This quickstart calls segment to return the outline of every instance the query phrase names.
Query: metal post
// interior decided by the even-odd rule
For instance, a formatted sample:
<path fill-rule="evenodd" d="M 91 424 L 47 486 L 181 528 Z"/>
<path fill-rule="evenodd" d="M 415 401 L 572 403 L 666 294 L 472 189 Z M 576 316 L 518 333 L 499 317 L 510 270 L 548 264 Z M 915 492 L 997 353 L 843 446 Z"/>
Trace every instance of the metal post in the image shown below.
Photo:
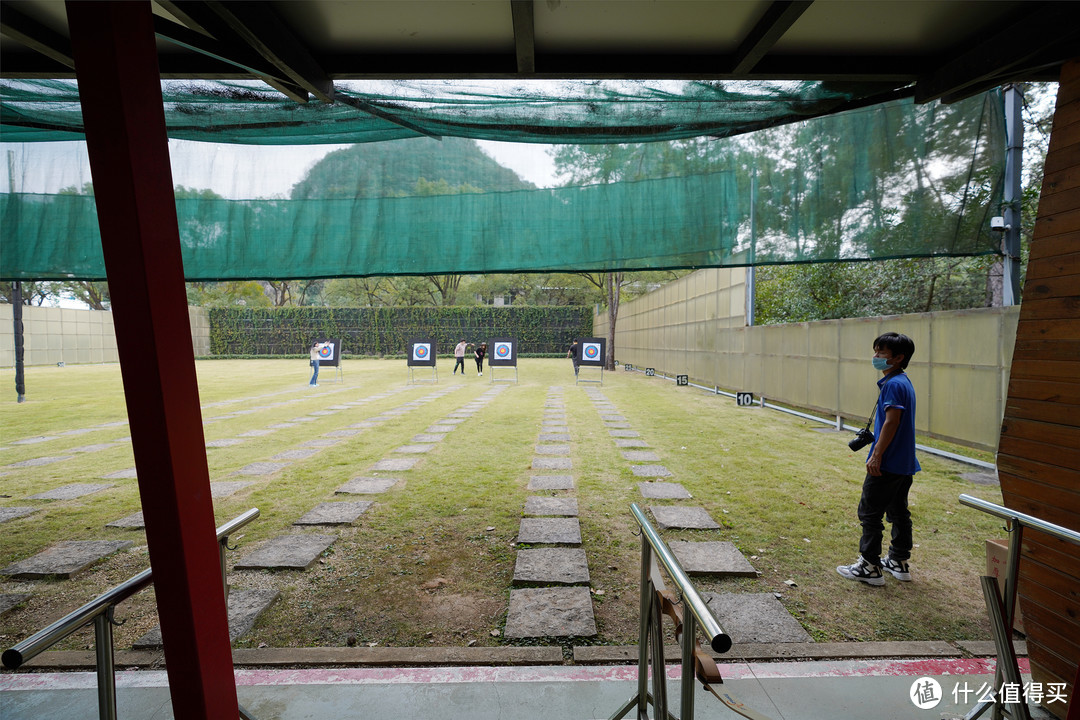
<path fill-rule="evenodd" d="M 99 715 L 100 720 L 116 720 L 117 716 L 115 682 L 115 674 L 112 626 L 113 622 L 113 608 L 111 605 L 106 611 L 96 616 L 94 620 L 95 634 L 95 643 L 97 666 L 97 684 Z"/>
<path fill-rule="evenodd" d="M 682 666 L 680 719 L 685 720 L 694 720 L 694 705 L 695 679 L 693 650 L 696 638 L 697 628 L 696 618 L 692 612 L 686 611 L 683 615 L 682 649 L 681 658 Z"/>
<path fill-rule="evenodd" d="M 14 281 L 13 286 L 12 302 L 13 308 L 13 323 L 15 366 L 15 386 L 17 394 L 17 403 L 25 402 L 24 357 L 24 346 L 23 301 L 21 281 Z"/>
<path fill-rule="evenodd" d="M 751 178 L 750 219 L 750 241 L 749 264 L 746 277 L 746 326 L 755 326 L 755 292 L 756 232 L 756 195 L 757 181 L 755 168 Z"/>
<path fill-rule="evenodd" d="M 1007 144 L 1003 199 L 1004 209 L 1003 214 L 1006 227 L 1002 240 L 1003 264 L 1003 290 L 1002 303 L 1006 306 L 1019 304 L 1020 298 L 1020 235 L 1022 190 L 1021 177 L 1023 157 L 1023 125 L 1021 113 L 1023 98 L 1017 86 L 1012 84 L 1004 87 L 1005 115 Z"/>
<path fill-rule="evenodd" d="M 639 602 L 640 608 L 639 621 L 638 716 L 639 720 L 647 720 L 648 671 L 649 655 L 649 624 L 652 614 L 651 584 L 649 575 L 652 563 L 651 548 L 645 536 L 642 532 L 642 543 L 640 573 L 640 595 Z"/>

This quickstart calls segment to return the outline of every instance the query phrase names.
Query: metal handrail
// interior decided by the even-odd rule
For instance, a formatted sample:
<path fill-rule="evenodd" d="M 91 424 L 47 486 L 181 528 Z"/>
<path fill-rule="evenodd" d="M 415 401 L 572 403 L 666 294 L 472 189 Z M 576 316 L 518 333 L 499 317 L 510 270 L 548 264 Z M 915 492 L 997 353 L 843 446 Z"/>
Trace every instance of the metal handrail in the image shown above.
<path fill-rule="evenodd" d="M 726 634 L 674 554 L 654 528 L 636 503 L 631 503 L 631 510 L 652 550 L 660 563 L 668 573 L 685 604 L 693 614 L 703 632 L 709 638 L 709 644 L 716 652 L 725 653 L 733 646 L 730 636 Z"/>
<path fill-rule="evenodd" d="M 49 647 L 69 636 L 108 611 L 114 606 L 143 589 L 152 583 L 152 568 L 148 568 L 68 614 L 4 652 L 2 656 L 2 664 L 9 669 L 16 669 Z M 219 543 L 225 541 L 230 534 L 257 518 L 259 514 L 258 508 L 253 508 L 216 529 Z"/>
<path fill-rule="evenodd" d="M 999 593 L 996 579 L 988 575 L 980 578 L 991 626 L 997 657 L 993 689 L 1001 687 L 1003 678 L 1010 685 L 1020 686 L 1021 677 L 1011 638 L 1011 632 L 1014 622 L 1023 535 L 1025 527 L 1036 530 L 1061 540 L 1080 545 L 1080 533 L 1030 515 L 962 493 L 959 497 L 960 503 L 1007 521 L 1006 531 L 1010 534 L 1003 593 Z M 1011 720 L 1031 720 L 1026 702 L 1009 700 L 994 691 L 989 698 L 980 701 L 964 716 L 966 720 L 978 718 L 988 709 L 993 708 L 992 718 L 1003 718 L 1006 712 Z"/>
<path fill-rule="evenodd" d="M 963 504 L 982 511 L 1008 521 L 1017 521 L 1025 527 L 1039 531 L 1068 542 L 1080 545 L 1080 533 L 1050 522 L 1042 520 L 1036 517 L 962 493 L 958 500 Z"/>

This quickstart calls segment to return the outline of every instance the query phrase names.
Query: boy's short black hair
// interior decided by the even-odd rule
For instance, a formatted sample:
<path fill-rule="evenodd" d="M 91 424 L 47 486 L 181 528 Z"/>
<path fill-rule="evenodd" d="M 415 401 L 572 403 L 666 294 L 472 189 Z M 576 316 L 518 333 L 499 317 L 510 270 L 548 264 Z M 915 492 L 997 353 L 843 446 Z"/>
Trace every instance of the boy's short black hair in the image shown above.
<path fill-rule="evenodd" d="M 904 358 L 900 365 L 900 369 L 906 369 L 911 358 L 914 352 L 914 343 L 908 336 L 893 332 L 887 332 L 876 338 L 873 345 L 875 351 L 881 348 L 887 349 L 894 355 L 903 355 Z"/>

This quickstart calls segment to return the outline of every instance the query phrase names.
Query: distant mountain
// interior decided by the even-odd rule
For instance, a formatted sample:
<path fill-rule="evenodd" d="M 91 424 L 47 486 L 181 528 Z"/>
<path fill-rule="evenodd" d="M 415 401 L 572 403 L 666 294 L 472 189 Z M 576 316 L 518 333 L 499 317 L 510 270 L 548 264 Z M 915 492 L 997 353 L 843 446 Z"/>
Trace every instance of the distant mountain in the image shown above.
<path fill-rule="evenodd" d="M 323 198 L 346 198 L 414 195 L 419 181 L 447 186 L 450 192 L 458 192 L 464 186 L 470 191 L 500 191 L 535 189 L 535 185 L 522 179 L 512 170 L 504 167 L 482 152 L 476 142 L 470 139 L 447 137 L 440 141 L 427 138 L 420 138 L 360 144 L 328 154 L 311 169 L 305 178 L 294 186 L 291 192 L 292 199 Z"/>

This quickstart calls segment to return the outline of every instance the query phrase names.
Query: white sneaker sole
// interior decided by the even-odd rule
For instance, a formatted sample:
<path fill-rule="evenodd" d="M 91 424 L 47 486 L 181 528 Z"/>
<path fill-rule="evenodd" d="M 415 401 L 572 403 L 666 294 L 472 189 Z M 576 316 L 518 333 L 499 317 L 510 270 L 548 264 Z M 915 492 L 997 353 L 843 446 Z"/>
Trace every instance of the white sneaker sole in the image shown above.
<path fill-rule="evenodd" d="M 863 577 L 851 574 L 849 570 L 848 566 L 838 566 L 837 569 L 838 574 L 847 579 L 858 581 L 873 586 L 883 586 L 886 582 L 884 577 L 873 578 Z"/>

